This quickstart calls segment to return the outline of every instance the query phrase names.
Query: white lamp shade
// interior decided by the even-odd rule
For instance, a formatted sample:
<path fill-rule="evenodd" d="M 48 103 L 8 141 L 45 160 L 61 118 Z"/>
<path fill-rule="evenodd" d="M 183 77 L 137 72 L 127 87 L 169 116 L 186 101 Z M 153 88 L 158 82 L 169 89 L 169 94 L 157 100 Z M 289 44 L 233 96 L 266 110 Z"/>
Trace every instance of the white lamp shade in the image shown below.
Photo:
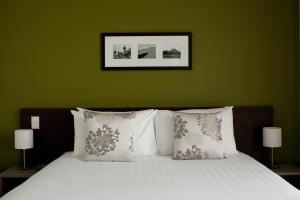
<path fill-rule="evenodd" d="M 263 130 L 263 146 L 272 148 L 277 147 L 281 147 L 282 145 L 282 132 L 281 128 L 277 127 L 264 127 Z"/>
<path fill-rule="evenodd" d="M 18 129 L 20 130 L 15 130 L 14 134 L 15 144 L 15 149 L 28 149 L 33 148 L 33 130 L 31 129 Z"/>

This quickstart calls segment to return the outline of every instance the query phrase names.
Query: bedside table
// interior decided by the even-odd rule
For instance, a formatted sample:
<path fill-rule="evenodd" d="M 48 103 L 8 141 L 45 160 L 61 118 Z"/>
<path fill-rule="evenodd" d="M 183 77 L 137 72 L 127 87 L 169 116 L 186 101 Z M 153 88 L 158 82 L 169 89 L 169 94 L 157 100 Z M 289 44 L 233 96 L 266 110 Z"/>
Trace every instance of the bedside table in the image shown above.
<path fill-rule="evenodd" d="M 7 169 L 0 173 L 0 197 L 22 183 L 37 172 L 39 171 L 36 169 L 21 170 L 19 167 L 14 166 Z"/>
<path fill-rule="evenodd" d="M 297 165 L 287 164 L 280 164 L 279 163 L 278 168 L 270 169 L 274 172 L 283 178 L 297 188 L 300 189 L 300 167 L 295 166 Z"/>

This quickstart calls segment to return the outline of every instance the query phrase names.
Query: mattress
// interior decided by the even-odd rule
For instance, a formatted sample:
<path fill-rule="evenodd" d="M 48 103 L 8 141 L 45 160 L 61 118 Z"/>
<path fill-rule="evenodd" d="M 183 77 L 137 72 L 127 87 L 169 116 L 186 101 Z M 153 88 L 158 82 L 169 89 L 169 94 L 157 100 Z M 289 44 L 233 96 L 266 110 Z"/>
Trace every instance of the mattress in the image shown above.
<path fill-rule="evenodd" d="M 300 192 L 286 181 L 261 164 L 250 157 L 242 153 L 235 155 L 223 160 L 195 160 L 183 161 L 173 160 L 169 157 L 140 158 L 133 162 L 86 162 L 77 157 L 72 157 L 72 153 L 66 153 L 59 158 L 51 163 L 18 187 L 11 191 L 1 198 L 1 200 L 115 200 L 197 200 L 201 199 L 210 200 L 222 199 L 223 200 L 255 200 L 259 199 L 266 200 L 300 200 Z"/>

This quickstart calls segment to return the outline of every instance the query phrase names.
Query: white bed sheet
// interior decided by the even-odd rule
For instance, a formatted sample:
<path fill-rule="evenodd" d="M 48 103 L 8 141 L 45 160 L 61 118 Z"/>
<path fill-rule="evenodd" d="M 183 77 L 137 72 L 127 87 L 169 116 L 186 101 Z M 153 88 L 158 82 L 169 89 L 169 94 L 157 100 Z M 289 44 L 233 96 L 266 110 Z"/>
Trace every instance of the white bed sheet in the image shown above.
<path fill-rule="evenodd" d="M 295 200 L 300 199 L 300 192 L 295 188 L 279 176 L 250 157 L 241 153 L 223 160 L 179 161 L 173 160 L 169 157 L 159 157 L 139 159 L 135 162 L 128 163 L 124 162 L 87 162 L 71 156 L 71 153 L 66 153 L 29 179 L 21 185 L 5 195 L 1 200 L 115 200 L 197 200 L 201 199 L 210 200 L 220 199 L 225 200 Z"/>

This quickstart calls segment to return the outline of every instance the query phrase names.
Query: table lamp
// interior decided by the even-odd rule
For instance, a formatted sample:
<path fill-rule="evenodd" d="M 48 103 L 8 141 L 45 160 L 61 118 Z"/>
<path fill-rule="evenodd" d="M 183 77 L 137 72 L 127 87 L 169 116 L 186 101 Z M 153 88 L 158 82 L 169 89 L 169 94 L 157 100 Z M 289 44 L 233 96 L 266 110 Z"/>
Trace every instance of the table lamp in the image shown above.
<path fill-rule="evenodd" d="M 33 130 L 31 129 L 18 129 L 17 131 L 16 129 L 14 133 L 15 149 L 22 149 L 22 170 L 26 170 L 27 169 L 26 164 L 26 159 L 25 150 L 28 149 L 33 148 Z"/>
<path fill-rule="evenodd" d="M 273 148 L 280 147 L 282 146 L 282 132 L 281 128 L 277 127 L 263 127 L 263 146 L 271 148 L 271 168 L 275 168 L 273 158 Z"/>

